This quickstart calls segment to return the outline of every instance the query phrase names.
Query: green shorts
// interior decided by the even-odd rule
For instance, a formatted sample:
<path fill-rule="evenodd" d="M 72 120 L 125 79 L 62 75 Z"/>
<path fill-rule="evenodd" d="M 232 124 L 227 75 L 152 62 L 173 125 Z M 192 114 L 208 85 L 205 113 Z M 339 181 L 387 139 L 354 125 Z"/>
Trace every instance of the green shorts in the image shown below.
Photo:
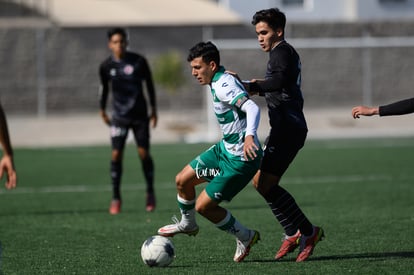
<path fill-rule="evenodd" d="M 233 197 L 241 191 L 251 180 L 259 168 L 261 159 L 259 156 L 255 160 L 249 161 L 241 161 L 230 155 L 225 149 L 223 144 L 219 142 L 202 153 L 189 163 L 189 164 L 195 171 L 198 178 L 203 178 L 208 181 L 208 183 L 205 189 L 209 197 L 213 200 L 218 202 L 225 201 L 231 201 Z"/>

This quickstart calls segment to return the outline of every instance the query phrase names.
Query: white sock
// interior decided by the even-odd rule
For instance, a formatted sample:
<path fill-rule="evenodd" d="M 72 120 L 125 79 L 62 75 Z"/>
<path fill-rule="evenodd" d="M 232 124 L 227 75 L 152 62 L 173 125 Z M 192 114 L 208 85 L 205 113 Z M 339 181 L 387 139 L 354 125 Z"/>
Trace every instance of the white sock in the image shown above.
<path fill-rule="evenodd" d="M 237 221 L 227 209 L 227 213 L 225 218 L 221 221 L 215 224 L 218 228 L 227 232 L 237 237 L 239 240 L 244 241 L 248 240 L 250 237 L 250 230 Z"/>
<path fill-rule="evenodd" d="M 181 221 L 180 223 L 186 226 L 187 225 L 196 225 L 195 216 L 196 211 L 195 210 L 195 200 L 193 200 L 189 201 L 182 198 L 177 194 L 177 200 L 180 208 L 181 216 Z"/>

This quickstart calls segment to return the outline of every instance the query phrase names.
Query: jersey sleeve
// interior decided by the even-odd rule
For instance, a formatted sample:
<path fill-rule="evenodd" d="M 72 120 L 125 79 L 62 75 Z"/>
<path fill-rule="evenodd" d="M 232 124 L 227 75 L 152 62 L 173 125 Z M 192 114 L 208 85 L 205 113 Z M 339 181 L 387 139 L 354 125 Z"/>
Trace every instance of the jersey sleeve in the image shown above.
<path fill-rule="evenodd" d="M 265 93 L 274 92 L 280 92 L 285 85 L 288 78 L 288 74 L 290 59 L 290 55 L 289 51 L 287 47 L 282 47 L 277 50 L 277 55 L 276 53 L 272 55 L 269 61 L 268 68 L 268 75 L 264 81 L 258 82 L 253 83 L 253 89 L 259 90 L 259 94 L 262 95 Z"/>
<path fill-rule="evenodd" d="M 252 136 L 256 136 L 256 135 L 260 120 L 260 110 L 256 103 L 250 99 L 249 99 L 241 106 L 241 110 L 246 113 L 246 119 L 247 123 L 246 128 L 246 136 L 250 135 Z"/>
<path fill-rule="evenodd" d="M 216 94 L 219 100 L 223 102 L 236 107 L 240 109 L 243 104 L 248 98 L 248 96 L 241 83 L 232 76 L 227 75 L 216 85 L 219 85 L 219 89 L 216 89 Z"/>
<path fill-rule="evenodd" d="M 100 65 L 99 70 L 100 83 L 99 92 L 99 102 L 100 108 L 101 110 L 105 110 L 106 106 L 109 89 L 109 81 L 108 77 L 106 73 L 105 67 L 105 63 L 104 63 Z"/>
<path fill-rule="evenodd" d="M 379 109 L 379 115 L 381 116 L 402 115 L 412 113 L 414 112 L 414 98 L 410 98 L 386 105 L 380 106 Z"/>
<path fill-rule="evenodd" d="M 152 77 L 152 74 L 149 66 L 148 63 L 144 57 L 143 59 L 143 63 L 145 74 L 145 81 L 147 86 L 147 90 L 151 107 L 156 108 L 156 97 L 155 90 Z"/>

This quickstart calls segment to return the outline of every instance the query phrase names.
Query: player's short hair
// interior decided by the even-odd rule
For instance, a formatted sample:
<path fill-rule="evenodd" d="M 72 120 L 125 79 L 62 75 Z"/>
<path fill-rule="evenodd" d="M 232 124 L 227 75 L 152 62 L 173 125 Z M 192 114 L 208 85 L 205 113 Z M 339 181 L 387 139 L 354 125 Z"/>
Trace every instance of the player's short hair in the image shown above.
<path fill-rule="evenodd" d="M 127 33 L 125 29 L 120 27 L 116 27 L 109 29 L 107 32 L 107 37 L 109 41 L 111 39 L 113 35 L 117 34 L 121 35 L 126 41 L 128 38 Z"/>
<path fill-rule="evenodd" d="M 264 22 L 268 24 L 274 31 L 279 28 L 285 29 L 286 21 L 286 17 L 284 13 L 282 12 L 277 8 L 269 8 L 271 9 L 266 9 L 258 11 L 254 14 L 252 21 L 251 20 L 252 25 L 256 25 L 260 22 Z"/>
<path fill-rule="evenodd" d="M 189 54 L 186 61 L 190 62 L 194 59 L 202 56 L 202 60 L 206 63 L 213 61 L 215 62 L 217 66 L 220 66 L 220 56 L 219 51 L 215 45 L 211 42 L 210 41 L 206 42 L 200 42 L 198 43 L 189 50 Z"/>

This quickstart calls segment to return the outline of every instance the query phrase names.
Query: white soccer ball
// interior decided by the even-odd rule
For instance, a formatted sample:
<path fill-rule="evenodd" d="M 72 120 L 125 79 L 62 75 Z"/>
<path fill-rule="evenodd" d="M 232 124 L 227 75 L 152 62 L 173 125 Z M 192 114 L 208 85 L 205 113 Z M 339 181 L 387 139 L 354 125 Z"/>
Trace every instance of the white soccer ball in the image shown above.
<path fill-rule="evenodd" d="M 172 241 L 168 238 L 162 236 L 156 235 L 150 237 L 142 244 L 141 251 L 141 255 L 143 262 L 147 265 L 151 267 L 165 267 L 172 263 L 175 256 L 175 249 Z"/>

